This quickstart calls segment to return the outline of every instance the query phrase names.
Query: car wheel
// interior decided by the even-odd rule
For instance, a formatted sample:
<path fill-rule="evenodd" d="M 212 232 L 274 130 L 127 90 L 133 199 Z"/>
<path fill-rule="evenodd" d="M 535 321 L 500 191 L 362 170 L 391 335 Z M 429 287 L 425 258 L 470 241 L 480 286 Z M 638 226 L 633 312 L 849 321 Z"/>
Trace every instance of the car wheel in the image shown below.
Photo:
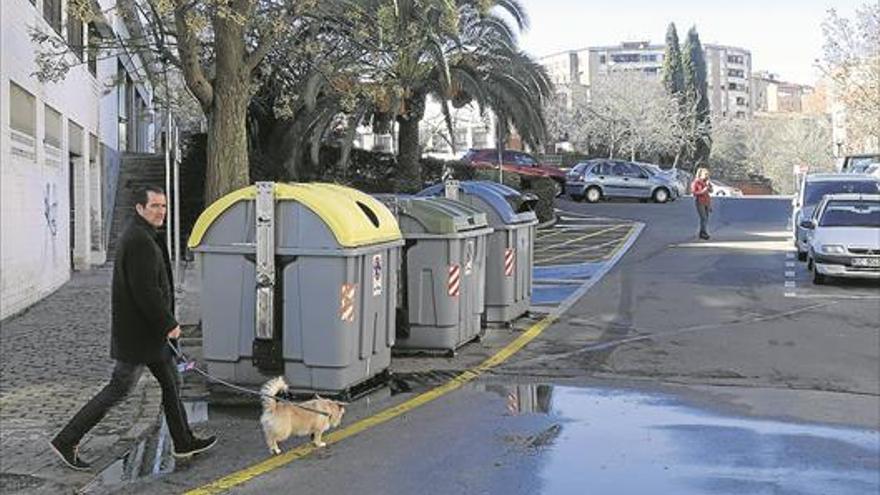
<path fill-rule="evenodd" d="M 595 203 L 599 201 L 602 197 L 601 191 L 598 187 L 592 186 L 594 187 L 590 187 L 586 190 L 584 195 L 587 202 L 591 203 Z"/>
<path fill-rule="evenodd" d="M 810 260 L 810 267 L 812 274 L 812 280 L 815 285 L 823 285 L 827 283 L 827 277 L 819 272 L 814 261 Z"/>
<path fill-rule="evenodd" d="M 653 198 L 654 202 L 659 203 L 666 203 L 669 199 L 669 191 L 665 188 L 662 187 L 655 190 L 653 194 Z"/>

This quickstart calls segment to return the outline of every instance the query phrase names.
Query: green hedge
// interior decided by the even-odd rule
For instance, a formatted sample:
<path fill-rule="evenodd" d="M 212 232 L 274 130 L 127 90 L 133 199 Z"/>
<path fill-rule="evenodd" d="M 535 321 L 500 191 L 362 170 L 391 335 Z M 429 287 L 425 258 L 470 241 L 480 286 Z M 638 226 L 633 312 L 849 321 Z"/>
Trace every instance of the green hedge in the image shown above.
<path fill-rule="evenodd" d="M 532 193 L 538 196 L 538 201 L 535 207 L 536 214 L 540 222 L 545 222 L 553 219 L 555 215 L 554 208 L 555 210 L 556 187 L 553 179 L 545 178 L 530 178 L 528 187 L 522 191 L 525 193 Z"/>
<path fill-rule="evenodd" d="M 369 193 L 377 193 L 400 192 L 394 190 L 397 165 L 396 157 L 392 154 L 352 149 L 348 168 L 344 172 L 336 167 L 340 150 L 335 147 L 324 147 L 321 151 L 321 160 L 320 175 L 316 180 L 341 183 Z M 504 172 L 503 177 L 503 184 L 521 191 L 538 195 L 538 202 L 535 209 L 540 222 L 546 222 L 554 217 L 555 189 L 553 180 L 548 178 L 523 177 L 517 174 Z M 420 160 L 422 168 L 422 179 L 425 186 L 441 181 L 444 167 L 449 167 L 452 171 L 453 177 L 458 180 L 480 180 L 497 181 L 498 175 L 497 170 L 475 168 L 461 161 L 446 161 L 434 158 L 424 158 Z"/>
<path fill-rule="evenodd" d="M 482 180 L 496 182 L 498 181 L 498 171 L 490 169 L 477 169 L 474 174 L 474 180 Z M 521 177 L 517 174 L 504 172 L 503 175 L 502 183 L 517 190 L 522 190 L 522 184 Z"/>

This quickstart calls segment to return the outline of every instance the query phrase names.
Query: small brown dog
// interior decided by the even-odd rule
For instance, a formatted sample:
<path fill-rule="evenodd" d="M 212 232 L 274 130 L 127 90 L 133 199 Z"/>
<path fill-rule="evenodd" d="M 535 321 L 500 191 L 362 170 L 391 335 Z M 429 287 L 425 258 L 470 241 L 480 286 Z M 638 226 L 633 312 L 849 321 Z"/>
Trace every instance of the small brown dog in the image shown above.
<path fill-rule="evenodd" d="M 293 435 L 301 436 L 310 435 L 315 446 L 322 447 L 327 446 L 321 439 L 324 432 L 331 428 L 339 425 L 345 410 L 345 403 L 322 398 L 318 395 L 315 399 L 297 404 L 281 401 L 274 398 L 279 392 L 287 391 L 288 387 L 283 377 L 279 376 L 266 383 L 262 388 L 263 400 L 262 398 L 263 412 L 260 419 L 267 444 L 272 454 L 281 454 L 278 442 L 283 441 Z"/>

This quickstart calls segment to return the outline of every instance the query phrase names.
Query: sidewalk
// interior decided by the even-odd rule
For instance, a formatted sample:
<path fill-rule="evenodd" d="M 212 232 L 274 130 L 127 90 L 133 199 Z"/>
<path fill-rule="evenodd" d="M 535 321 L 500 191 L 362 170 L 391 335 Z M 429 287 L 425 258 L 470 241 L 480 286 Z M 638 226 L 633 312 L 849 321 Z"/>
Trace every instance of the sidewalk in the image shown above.
<path fill-rule="evenodd" d="M 92 463 L 92 472 L 76 472 L 65 468 L 49 449 L 47 442 L 72 416 L 85 403 L 108 382 L 114 363 L 109 355 L 111 266 L 107 265 L 87 272 L 74 273 L 71 280 L 54 293 L 22 313 L 4 320 L 0 326 L 0 493 L 54 494 L 71 493 L 88 484 L 102 471 L 155 432 L 161 418 L 161 395 L 158 384 L 149 372 L 144 373 L 132 394 L 115 408 L 82 441 L 80 451 L 83 457 Z M 187 301 L 178 294 L 182 322 L 189 322 Z"/>

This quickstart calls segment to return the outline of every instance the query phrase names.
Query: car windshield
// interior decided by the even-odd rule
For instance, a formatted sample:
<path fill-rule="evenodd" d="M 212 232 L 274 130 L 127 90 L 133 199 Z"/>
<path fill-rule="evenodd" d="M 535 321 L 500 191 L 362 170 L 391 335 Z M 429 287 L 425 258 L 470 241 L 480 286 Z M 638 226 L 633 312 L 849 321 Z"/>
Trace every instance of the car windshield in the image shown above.
<path fill-rule="evenodd" d="M 574 175 L 582 173 L 590 164 L 589 162 L 584 162 L 576 164 L 569 172 L 572 175 Z"/>
<path fill-rule="evenodd" d="M 825 195 L 832 194 L 849 193 L 872 194 L 877 194 L 880 190 L 880 182 L 877 181 L 864 180 L 860 181 L 827 181 L 807 182 L 805 188 L 805 198 L 804 205 L 809 206 L 817 204 Z"/>
<path fill-rule="evenodd" d="M 873 168 L 878 166 L 878 163 L 870 160 L 866 160 L 866 161 L 859 163 L 854 164 L 852 170 L 853 173 L 869 173 Z"/>
<path fill-rule="evenodd" d="M 835 201 L 829 203 L 826 207 L 819 222 L 819 226 L 826 227 L 861 227 L 880 228 L 880 201 Z"/>
<path fill-rule="evenodd" d="M 878 159 L 872 156 L 868 156 L 866 157 L 854 157 L 850 159 L 849 166 L 849 171 L 856 173 L 861 171 L 868 166 L 873 163 Z"/>

